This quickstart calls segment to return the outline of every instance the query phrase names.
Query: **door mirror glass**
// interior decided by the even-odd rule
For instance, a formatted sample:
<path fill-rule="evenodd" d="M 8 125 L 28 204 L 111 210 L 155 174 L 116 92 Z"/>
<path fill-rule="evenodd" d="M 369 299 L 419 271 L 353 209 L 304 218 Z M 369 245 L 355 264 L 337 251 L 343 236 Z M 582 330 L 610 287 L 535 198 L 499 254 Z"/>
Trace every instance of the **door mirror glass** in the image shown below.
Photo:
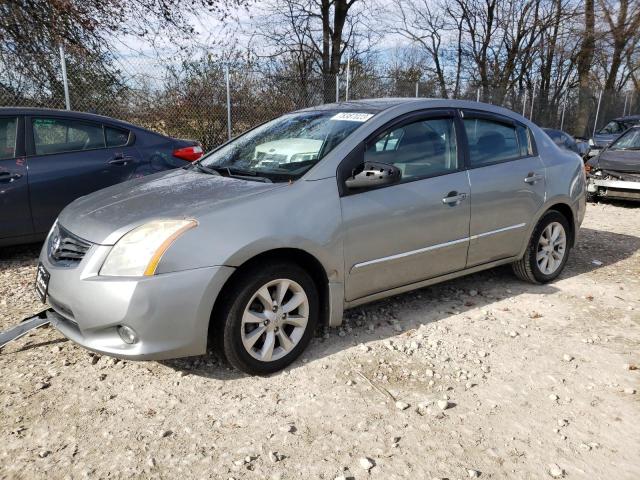
<path fill-rule="evenodd" d="M 346 186 L 350 189 L 370 188 L 395 183 L 401 179 L 401 172 L 397 167 L 388 164 L 372 162 L 365 162 L 353 171 L 352 175 L 345 181 Z"/>

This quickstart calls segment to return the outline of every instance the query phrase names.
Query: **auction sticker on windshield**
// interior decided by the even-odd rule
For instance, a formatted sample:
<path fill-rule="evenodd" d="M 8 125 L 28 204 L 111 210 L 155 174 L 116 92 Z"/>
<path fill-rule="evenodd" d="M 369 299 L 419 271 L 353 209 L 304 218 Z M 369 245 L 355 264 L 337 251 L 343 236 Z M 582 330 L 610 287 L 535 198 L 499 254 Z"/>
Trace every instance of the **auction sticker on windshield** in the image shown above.
<path fill-rule="evenodd" d="M 331 120 L 351 121 L 356 122 L 364 122 L 371 118 L 374 115 L 369 113 L 347 112 L 341 112 L 331 117 Z"/>

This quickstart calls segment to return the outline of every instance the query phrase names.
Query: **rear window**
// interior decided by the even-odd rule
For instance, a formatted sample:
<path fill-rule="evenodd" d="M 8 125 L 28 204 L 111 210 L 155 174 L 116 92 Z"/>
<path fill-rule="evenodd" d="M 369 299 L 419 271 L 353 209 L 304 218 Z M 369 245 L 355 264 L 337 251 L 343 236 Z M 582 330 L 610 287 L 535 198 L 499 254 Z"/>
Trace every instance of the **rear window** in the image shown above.
<path fill-rule="evenodd" d="M 42 155 L 77 151 L 90 150 L 105 147 L 105 140 L 103 130 L 101 125 L 92 124 L 74 120 L 47 118 L 33 118 L 32 122 L 35 151 L 36 155 Z"/>
<path fill-rule="evenodd" d="M 0 160 L 14 158 L 16 150 L 17 128 L 17 118 L 13 117 L 14 118 L 0 118 Z"/>

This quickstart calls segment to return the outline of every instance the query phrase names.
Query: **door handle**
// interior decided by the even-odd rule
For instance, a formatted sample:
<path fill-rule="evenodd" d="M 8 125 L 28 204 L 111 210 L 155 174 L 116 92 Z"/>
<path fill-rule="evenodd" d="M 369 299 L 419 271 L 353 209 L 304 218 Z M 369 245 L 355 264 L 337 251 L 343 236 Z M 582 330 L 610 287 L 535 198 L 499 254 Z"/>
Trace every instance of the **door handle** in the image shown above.
<path fill-rule="evenodd" d="M 128 161 L 129 160 L 123 159 L 114 159 L 108 162 L 108 163 L 112 165 L 125 166 L 127 165 Z"/>
<path fill-rule="evenodd" d="M 126 166 L 130 160 L 131 159 L 127 157 L 122 153 L 116 153 L 113 158 L 113 159 L 108 162 L 109 164 L 113 165 Z"/>
<path fill-rule="evenodd" d="M 530 172 L 524 180 L 524 182 L 529 184 L 533 184 L 543 179 L 544 178 L 542 175 L 534 173 L 535 172 Z"/>
<path fill-rule="evenodd" d="M 454 191 L 448 193 L 447 196 L 442 199 L 443 204 L 450 205 L 457 205 L 463 200 L 467 198 L 467 194 L 465 193 L 459 193 Z"/>
<path fill-rule="evenodd" d="M 0 182 L 5 183 L 10 183 L 22 177 L 22 175 L 18 173 L 2 172 L 0 172 Z"/>

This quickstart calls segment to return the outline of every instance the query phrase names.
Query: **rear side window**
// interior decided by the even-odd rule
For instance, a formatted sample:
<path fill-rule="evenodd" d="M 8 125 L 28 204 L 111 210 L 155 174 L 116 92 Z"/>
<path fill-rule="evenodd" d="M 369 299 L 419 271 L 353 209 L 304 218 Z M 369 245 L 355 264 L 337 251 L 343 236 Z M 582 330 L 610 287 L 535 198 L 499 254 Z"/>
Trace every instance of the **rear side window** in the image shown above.
<path fill-rule="evenodd" d="M 127 130 L 111 127 L 105 126 L 106 147 L 116 147 L 123 146 L 127 144 L 129 139 L 129 131 Z"/>
<path fill-rule="evenodd" d="M 105 138 L 102 126 L 73 120 L 46 118 L 33 118 L 32 122 L 35 151 L 36 155 L 40 155 L 97 149 L 105 147 Z"/>
<path fill-rule="evenodd" d="M 491 120 L 475 118 L 464 118 L 464 125 L 469 144 L 470 162 L 472 166 L 479 166 L 512 159 L 518 158 L 522 156 L 518 139 L 517 127 Z"/>
<path fill-rule="evenodd" d="M 394 165 L 402 171 L 402 179 L 407 180 L 444 174 L 458 170 L 458 163 L 455 124 L 452 118 L 443 118 L 424 120 L 410 123 L 386 131 L 370 142 L 365 152 L 365 161 L 379 162 Z"/>
<path fill-rule="evenodd" d="M 16 151 L 17 127 L 17 118 L 13 117 L 14 118 L 0 118 L 0 160 L 14 158 Z"/>
<path fill-rule="evenodd" d="M 521 158 L 522 157 L 530 156 L 534 154 L 533 141 L 531 132 L 528 128 L 518 124 L 517 128 L 520 154 Z M 555 141 L 560 145 L 564 144 L 566 147 L 570 145 L 569 141 L 567 141 L 571 139 L 566 134 L 562 134 L 565 140 L 559 142 Z"/>

